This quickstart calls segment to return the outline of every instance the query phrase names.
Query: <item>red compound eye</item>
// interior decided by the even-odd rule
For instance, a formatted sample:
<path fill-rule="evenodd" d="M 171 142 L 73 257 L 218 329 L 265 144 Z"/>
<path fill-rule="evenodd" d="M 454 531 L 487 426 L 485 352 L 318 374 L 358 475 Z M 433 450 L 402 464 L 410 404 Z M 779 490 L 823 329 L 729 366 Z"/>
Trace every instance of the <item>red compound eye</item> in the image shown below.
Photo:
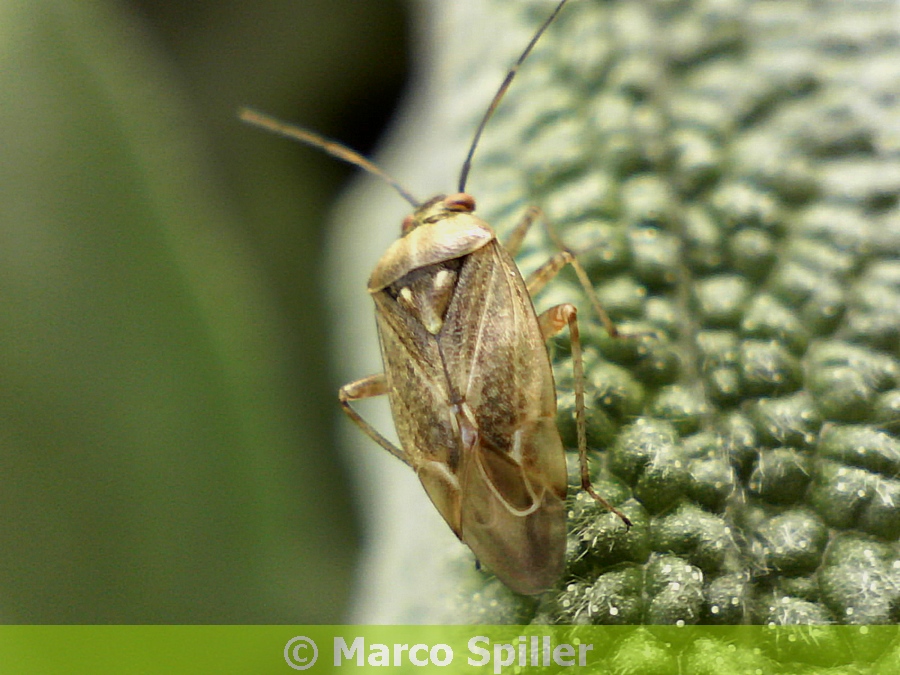
<path fill-rule="evenodd" d="M 456 212 L 471 212 L 475 210 L 475 201 L 473 197 L 466 193 L 459 193 L 447 196 L 444 200 L 444 205 L 448 210 Z"/>
<path fill-rule="evenodd" d="M 414 229 L 415 225 L 415 219 L 413 215 L 408 215 L 402 220 L 401 231 L 401 235 L 405 235 L 412 229 Z"/>

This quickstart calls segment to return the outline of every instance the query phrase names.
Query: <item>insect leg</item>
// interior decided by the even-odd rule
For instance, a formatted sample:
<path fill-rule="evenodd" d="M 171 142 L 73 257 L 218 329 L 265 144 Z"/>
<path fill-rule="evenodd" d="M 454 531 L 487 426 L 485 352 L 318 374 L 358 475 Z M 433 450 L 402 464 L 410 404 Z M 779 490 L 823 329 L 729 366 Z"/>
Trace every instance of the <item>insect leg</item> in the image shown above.
<path fill-rule="evenodd" d="M 573 304 L 564 303 L 550 308 L 537 317 L 544 339 L 548 340 L 568 326 L 572 351 L 573 372 L 575 399 L 576 426 L 582 489 L 608 510 L 618 516 L 629 529 L 632 525 L 631 521 L 620 511 L 597 493 L 592 486 L 588 467 L 584 391 L 584 373 L 580 335 L 577 319 L 577 309 Z"/>
<path fill-rule="evenodd" d="M 393 455 L 405 463 L 410 464 L 403 450 L 391 443 L 373 427 L 349 404 L 352 401 L 384 395 L 388 393 L 386 378 L 382 372 L 346 384 L 341 387 L 338 394 L 339 402 L 343 410 L 354 423 L 367 435 L 374 441 Z"/>
<path fill-rule="evenodd" d="M 567 264 L 572 267 L 596 314 L 603 324 L 608 334 L 612 337 L 619 337 L 619 331 L 602 306 L 586 272 L 572 251 L 565 245 L 539 207 L 530 207 L 523 221 L 528 221 L 529 225 L 537 219 L 541 220 L 549 237 L 560 251 L 530 275 L 526 281 L 530 294 L 534 295 L 542 289 Z M 514 235 L 519 228 L 517 225 Z"/>
<path fill-rule="evenodd" d="M 509 235 L 504 243 L 504 247 L 511 256 L 515 257 L 518 253 L 525 236 L 535 221 L 542 213 L 539 208 L 533 207 L 527 210 L 525 214 Z"/>
<path fill-rule="evenodd" d="M 590 480 L 588 467 L 584 391 L 584 373 L 580 334 L 577 321 L 577 307 L 567 303 L 552 307 L 541 314 L 538 318 L 544 341 L 548 340 L 568 326 L 572 349 L 573 375 L 576 401 L 575 408 L 577 437 L 582 488 L 598 502 L 621 519 L 628 529 L 633 525 L 629 519 L 594 490 Z M 528 231 L 537 219 L 541 219 L 550 238 L 560 251 L 531 274 L 526 281 L 528 292 L 532 297 L 541 290 L 567 265 L 571 265 L 575 272 L 596 313 L 610 336 L 618 338 L 619 332 L 600 303 L 585 271 L 571 250 L 566 247 L 539 207 L 530 207 L 511 233 L 504 246 L 512 256 L 517 253 Z"/>

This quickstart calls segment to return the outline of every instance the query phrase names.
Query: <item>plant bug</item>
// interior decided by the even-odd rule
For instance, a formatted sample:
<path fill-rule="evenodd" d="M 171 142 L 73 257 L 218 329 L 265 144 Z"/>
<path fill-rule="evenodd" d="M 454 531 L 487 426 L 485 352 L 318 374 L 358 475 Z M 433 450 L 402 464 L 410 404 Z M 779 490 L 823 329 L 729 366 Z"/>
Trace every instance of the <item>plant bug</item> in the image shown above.
<path fill-rule="evenodd" d="M 569 327 L 576 397 L 576 419 L 582 488 L 631 527 L 629 519 L 593 491 L 588 473 L 582 359 L 576 307 L 565 302 L 537 315 L 531 298 L 567 264 L 572 266 L 611 335 L 616 330 L 596 300 L 585 272 L 547 224 L 547 230 L 561 251 L 524 281 L 512 257 L 540 212 L 531 208 L 503 246 L 489 225 L 475 216 L 475 199 L 464 191 L 469 169 L 482 132 L 524 60 L 568 0 L 561 0 L 508 72 L 479 125 L 461 169 L 458 192 L 420 202 L 370 160 L 336 142 L 253 111 L 241 110 L 242 120 L 315 147 L 373 173 L 392 186 L 415 210 L 402 221 L 401 235 L 382 256 L 369 278 L 368 290 L 375 303 L 384 372 L 346 384 L 339 391 L 340 406 L 355 424 L 374 441 L 415 470 L 428 496 L 458 538 L 511 590 L 531 596 L 551 588 L 562 574 L 565 556 L 567 475 L 565 453 L 556 424 L 556 389 L 545 341 Z M 387 395 L 401 447 L 390 442 L 353 408 L 352 401 Z"/>

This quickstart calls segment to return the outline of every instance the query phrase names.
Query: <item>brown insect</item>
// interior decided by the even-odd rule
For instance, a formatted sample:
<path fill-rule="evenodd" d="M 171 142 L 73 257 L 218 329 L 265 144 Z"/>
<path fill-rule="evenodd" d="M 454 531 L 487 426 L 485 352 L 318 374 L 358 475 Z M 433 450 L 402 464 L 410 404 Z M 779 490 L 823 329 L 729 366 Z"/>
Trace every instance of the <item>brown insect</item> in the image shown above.
<path fill-rule="evenodd" d="M 562 0 L 511 68 L 480 123 L 461 171 L 458 194 L 440 195 L 422 203 L 370 161 L 342 145 L 253 111 L 241 110 L 241 119 L 313 146 L 374 173 L 394 187 L 416 210 L 402 222 L 401 235 L 381 257 L 369 279 L 368 290 L 374 301 L 385 372 L 349 383 L 340 389 L 339 400 L 344 412 L 373 440 L 415 470 L 430 499 L 459 539 L 508 587 L 522 594 L 537 594 L 553 586 L 564 571 L 567 477 L 565 453 L 556 424 L 556 390 L 545 341 L 568 327 L 571 337 L 582 488 L 631 527 L 628 519 L 593 491 L 588 474 L 581 347 L 575 306 L 562 303 L 537 316 L 531 298 L 567 264 L 572 265 L 610 334 L 616 330 L 597 302 L 586 274 L 575 258 L 546 227 L 561 251 L 524 281 L 512 258 L 540 211 L 531 208 L 503 247 L 490 226 L 474 215 L 475 199 L 464 191 L 466 180 L 479 137 L 518 69 L 567 0 Z M 387 394 L 401 447 L 393 445 L 350 405 L 353 401 Z"/>

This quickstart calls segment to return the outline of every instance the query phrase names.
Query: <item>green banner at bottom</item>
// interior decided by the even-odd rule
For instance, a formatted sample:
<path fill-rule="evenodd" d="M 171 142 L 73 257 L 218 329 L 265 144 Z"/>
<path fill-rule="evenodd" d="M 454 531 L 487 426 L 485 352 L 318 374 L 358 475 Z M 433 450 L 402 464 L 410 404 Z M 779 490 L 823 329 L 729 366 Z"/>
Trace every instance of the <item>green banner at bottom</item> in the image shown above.
<path fill-rule="evenodd" d="M 770 675 L 789 673 L 843 673 L 887 675 L 900 672 L 900 626 L 808 626 L 786 627 L 746 626 L 728 627 L 482 626 L 0 626 L 0 673 L 78 674 L 277 673 L 288 675 L 302 670 L 312 674 L 373 672 L 396 673 L 482 673 L 486 674 L 571 673 L 657 674 Z"/>

